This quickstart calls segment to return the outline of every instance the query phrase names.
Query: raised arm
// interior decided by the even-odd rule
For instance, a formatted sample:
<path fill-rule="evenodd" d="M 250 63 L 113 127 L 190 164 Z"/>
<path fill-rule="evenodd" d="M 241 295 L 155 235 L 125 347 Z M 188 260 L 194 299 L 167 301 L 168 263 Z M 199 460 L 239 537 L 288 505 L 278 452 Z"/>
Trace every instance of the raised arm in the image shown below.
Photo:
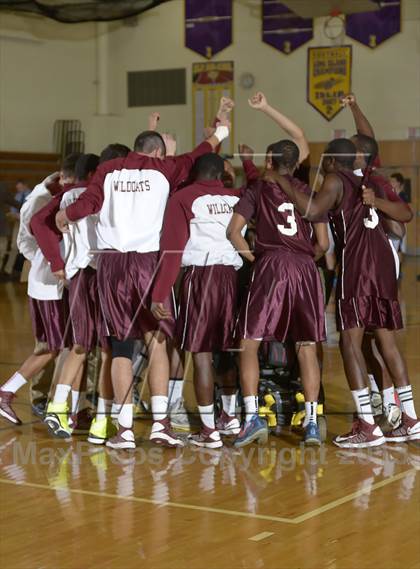
<path fill-rule="evenodd" d="M 260 175 L 259 169 L 255 165 L 253 161 L 254 152 L 253 149 L 245 144 L 239 144 L 238 151 L 239 157 L 242 163 L 244 172 L 246 177 L 247 185 L 254 181 L 258 179 Z"/>
<path fill-rule="evenodd" d="M 250 106 L 254 109 L 261 111 L 278 124 L 297 145 L 299 148 L 299 163 L 303 162 L 309 154 L 309 146 L 303 130 L 290 119 L 273 107 L 269 105 L 264 94 L 258 91 L 252 98 L 248 100 Z"/>
<path fill-rule="evenodd" d="M 356 129 L 358 134 L 362 134 L 370 137 L 375 138 L 374 130 L 367 118 L 363 113 L 360 108 L 353 93 L 350 93 L 344 97 L 341 101 L 343 107 L 349 107 L 353 115 L 354 120 Z"/>

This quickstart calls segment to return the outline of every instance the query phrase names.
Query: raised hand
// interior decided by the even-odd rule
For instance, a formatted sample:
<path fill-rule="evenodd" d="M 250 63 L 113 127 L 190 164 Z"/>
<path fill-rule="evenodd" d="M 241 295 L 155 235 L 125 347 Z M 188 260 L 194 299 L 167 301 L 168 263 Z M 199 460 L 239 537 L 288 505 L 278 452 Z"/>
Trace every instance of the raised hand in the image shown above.
<path fill-rule="evenodd" d="M 266 109 L 268 105 L 267 100 L 265 96 L 262 92 L 258 92 L 249 99 L 248 100 L 249 105 L 254 109 L 258 110 L 262 110 Z"/>
<path fill-rule="evenodd" d="M 349 93 L 341 99 L 341 103 L 342 107 L 351 107 L 355 105 L 356 103 L 356 98 L 354 94 L 353 93 Z"/>
<path fill-rule="evenodd" d="M 217 113 L 217 117 L 219 120 L 228 115 L 233 109 L 235 105 L 234 101 L 231 98 L 227 97 L 221 97 L 219 108 Z"/>
<path fill-rule="evenodd" d="M 148 129 L 152 131 L 156 131 L 157 130 L 157 126 L 160 119 L 160 113 L 158 112 L 154 112 L 149 115 L 148 124 Z"/>
<path fill-rule="evenodd" d="M 163 132 L 162 137 L 165 143 L 166 149 L 166 156 L 175 156 L 176 152 L 176 141 L 174 137 L 170 134 L 168 133 L 164 133 Z"/>
<path fill-rule="evenodd" d="M 254 155 L 254 150 L 250 147 L 245 144 L 239 144 L 238 147 L 238 151 L 240 160 L 243 162 L 246 160 L 252 160 Z"/>
<path fill-rule="evenodd" d="M 204 139 L 207 139 L 211 137 L 214 133 L 216 129 L 213 127 L 205 127 L 203 132 L 204 134 Z"/>

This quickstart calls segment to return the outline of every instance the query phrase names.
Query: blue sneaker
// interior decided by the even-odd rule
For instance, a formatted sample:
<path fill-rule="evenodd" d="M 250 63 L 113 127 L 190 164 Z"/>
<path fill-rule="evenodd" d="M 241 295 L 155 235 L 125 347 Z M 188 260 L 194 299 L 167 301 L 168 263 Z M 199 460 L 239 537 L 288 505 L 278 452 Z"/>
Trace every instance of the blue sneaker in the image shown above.
<path fill-rule="evenodd" d="M 316 423 L 311 422 L 305 427 L 304 432 L 303 441 L 306 446 L 320 446 L 322 441 L 321 442 L 321 437 L 319 428 Z"/>
<path fill-rule="evenodd" d="M 256 413 L 249 422 L 244 422 L 238 435 L 233 445 L 237 448 L 243 447 L 248 445 L 255 441 L 259 444 L 263 444 L 267 443 L 268 437 L 268 430 L 266 421 L 260 417 Z"/>

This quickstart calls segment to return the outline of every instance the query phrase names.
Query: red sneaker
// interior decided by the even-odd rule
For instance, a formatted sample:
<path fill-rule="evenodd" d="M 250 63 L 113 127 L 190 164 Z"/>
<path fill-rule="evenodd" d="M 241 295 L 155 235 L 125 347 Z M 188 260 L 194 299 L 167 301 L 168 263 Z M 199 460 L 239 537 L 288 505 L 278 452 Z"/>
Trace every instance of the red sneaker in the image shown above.
<path fill-rule="evenodd" d="M 88 408 L 86 408 L 78 412 L 70 415 L 69 420 L 69 425 L 72 430 L 72 434 L 85 434 L 89 433 L 90 428 L 92 421 L 92 417 Z"/>
<path fill-rule="evenodd" d="M 158 445 L 172 448 L 184 446 L 184 442 L 171 430 L 171 425 L 170 420 L 167 416 L 165 419 L 159 420 L 154 422 L 152 426 L 152 431 L 150 435 L 150 441 Z"/>
<path fill-rule="evenodd" d="M 354 422 L 351 431 L 344 435 L 337 436 L 333 439 L 333 443 L 342 448 L 363 448 L 379 446 L 386 442 L 382 430 L 375 424 L 368 423 L 359 417 Z"/>
<path fill-rule="evenodd" d="M 213 449 L 222 447 L 223 443 L 220 437 L 220 434 L 218 430 L 209 428 L 209 427 L 203 425 L 201 430 L 198 434 L 193 434 L 188 437 L 188 441 L 193 445 L 200 447 L 209 448 Z"/>
<path fill-rule="evenodd" d="M 400 426 L 385 434 L 385 438 L 386 442 L 402 442 L 414 440 L 420 440 L 420 419 L 413 419 L 407 415 L 403 412 Z"/>
<path fill-rule="evenodd" d="M 216 422 L 216 429 L 220 434 L 229 435 L 235 435 L 239 434 L 240 430 L 240 425 L 239 421 L 235 416 L 231 416 L 227 414 L 223 409 Z"/>
<path fill-rule="evenodd" d="M 106 446 L 115 449 L 136 449 L 136 444 L 133 430 L 124 428 L 120 426 L 118 431 L 116 435 L 105 442 Z"/>
<path fill-rule="evenodd" d="M 15 394 L 11 392 L 0 390 L 0 415 L 9 421 L 16 425 L 22 424 L 21 420 L 18 417 L 11 406 L 11 404 L 15 396 Z"/>

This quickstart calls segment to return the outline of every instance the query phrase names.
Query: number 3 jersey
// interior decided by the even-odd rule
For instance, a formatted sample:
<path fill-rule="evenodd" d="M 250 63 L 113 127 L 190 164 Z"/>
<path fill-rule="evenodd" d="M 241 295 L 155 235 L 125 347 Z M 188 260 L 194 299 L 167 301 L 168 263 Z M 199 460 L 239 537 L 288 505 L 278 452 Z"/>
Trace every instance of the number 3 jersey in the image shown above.
<path fill-rule="evenodd" d="M 255 220 L 256 237 L 255 252 L 256 256 L 269 252 L 286 250 L 293 253 L 314 256 L 314 249 L 311 241 L 312 235 L 312 226 L 300 215 L 287 195 L 278 184 L 264 180 L 260 180 L 245 191 L 243 196 L 233 210 L 244 217 L 248 222 L 251 218 Z M 294 189 L 306 193 L 310 193 L 310 189 L 306 184 L 291 176 L 285 176 Z M 319 221 L 326 222 L 326 219 Z"/>
<path fill-rule="evenodd" d="M 397 282 L 394 258 L 391 247 L 380 219 L 381 214 L 376 209 L 363 205 L 361 185 L 362 179 L 349 170 L 335 173 L 341 179 L 343 186 L 343 199 L 337 208 L 329 212 L 330 223 L 335 242 L 339 271 L 339 276 L 337 286 L 337 299 L 347 299 L 371 296 L 386 299 L 397 299 Z M 381 190 L 368 183 L 379 197 L 383 197 Z"/>

